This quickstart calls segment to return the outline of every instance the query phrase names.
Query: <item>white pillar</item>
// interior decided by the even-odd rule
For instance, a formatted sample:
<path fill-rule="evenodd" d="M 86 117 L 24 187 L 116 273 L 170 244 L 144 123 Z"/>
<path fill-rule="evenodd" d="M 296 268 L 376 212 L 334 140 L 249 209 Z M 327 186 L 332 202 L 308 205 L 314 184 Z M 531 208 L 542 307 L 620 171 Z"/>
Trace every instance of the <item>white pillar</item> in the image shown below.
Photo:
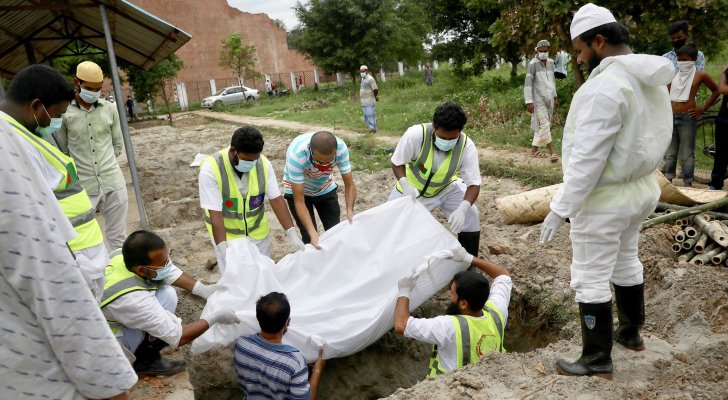
<path fill-rule="evenodd" d="M 176 83 L 178 99 L 180 109 L 183 111 L 188 111 L 189 109 L 188 100 L 186 91 L 186 87 L 184 83 Z"/>
<path fill-rule="evenodd" d="M 290 72 L 290 75 L 291 87 L 294 92 L 298 92 L 298 88 L 296 82 L 296 77 L 294 73 L 295 72 Z"/>
<path fill-rule="evenodd" d="M 214 94 L 217 92 L 216 85 L 216 81 L 213 79 L 212 79 L 209 81 L 210 85 L 211 93 Z"/>
<path fill-rule="evenodd" d="M 342 87 L 344 86 L 344 81 L 343 76 L 341 72 L 337 72 L 336 75 L 337 86 Z"/>
<path fill-rule="evenodd" d="M 320 80 L 319 75 L 317 69 L 314 69 L 313 73 L 314 75 L 314 81 L 316 85 L 320 85 Z"/>
<path fill-rule="evenodd" d="M 400 76 L 403 76 L 404 74 L 404 66 L 403 62 L 398 62 L 398 71 Z"/>
<path fill-rule="evenodd" d="M 433 70 L 438 70 L 439 68 L 439 62 L 436 60 L 434 60 L 433 63 Z"/>
<path fill-rule="evenodd" d="M 421 62 L 418 62 L 418 71 L 422 72 L 423 67 Z"/>
<path fill-rule="evenodd" d="M 384 69 L 382 69 L 384 68 L 380 69 L 380 78 L 381 82 L 386 82 L 386 75 Z"/>

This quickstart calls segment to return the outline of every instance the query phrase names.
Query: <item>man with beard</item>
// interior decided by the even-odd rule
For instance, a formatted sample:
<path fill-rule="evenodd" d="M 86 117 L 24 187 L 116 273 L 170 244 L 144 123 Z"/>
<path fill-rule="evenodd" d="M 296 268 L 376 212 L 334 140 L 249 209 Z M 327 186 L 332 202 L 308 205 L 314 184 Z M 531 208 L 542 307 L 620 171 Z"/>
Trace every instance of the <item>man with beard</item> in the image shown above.
<path fill-rule="evenodd" d="M 475 258 L 461 247 L 453 250 L 452 260 L 474 265 L 493 279 L 492 287 L 482 274 L 470 271 L 461 271 L 455 275 L 450 285 L 449 295 L 452 303 L 447 307 L 447 315 L 428 319 L 411 317 L 409 309 L 409 296 L 415 285 L 415 279 L 411 276 L 403 277 L 398 283 L 399 292 L 395 310 L 395 333 L 434 345 L 429 365 L 429 377 L 443 374 L 476 362 L 487 353 L 494 351 L 505 352 L 503 345 L 503 334 L 508 316 L 508 307 L 512 286 L 512 281 L 506 269 L 491 262 L 479 258 Z"/>
<path fill-rule="evenodd" d="M 672 62 L 676 73 L 678 70 L 678 50 L 684 46 L 687 42 L 689 30 L 689 25 L 687 21 L 676 21 L 668 26 L 668 34 L 673 47 L 671 51 L 664 54 L 663 56 Z M 697 59 L 695 61 L 695 66 L 698 71 L 704 71 L 705 67 L 705 61 L 704 54 L 700 51 L 698 51 Z"/>
<path fill-rule="evenodd" d="M 582 376 L 595 375 L 611 379 L 613 369 L 611 357 L 613 334 L 615 340 L 629 349 L 639 351 L 644 349 L 644 343 L 638 332 L 645 320 L 644 301 L 643 267 L 638 258 L 638 241 L 641 222 L 654 210 L 660 194 L 660 188 L 653 174 L 671 140 L 672 114 L 667 86 L 675 75 L 671 62 L 663 57 L 631 53 L 627 29 L 616 21 L 611 11 L 588 3 L 576 13 L 571 24 L 570 33 L 579 64 L 588 64 L 589 78 L 574 95 L 564 129 L 562 146 L 564 182 L 550 203 L 551 211 L 543 222 L 540 240 L 542 244 L 553 239 L 566 218 L 570 218 L 573 255 L 571 266 L 571 286 L 576 292 L 575 300 L 579 303 L 582 339 L 582 355 L 576 362 L 557 360 L 556 367 L 561 374 Z M 610 281 L 614 284 L 619 323 L 616 331 L 612 332 L 612 307 Z"/>

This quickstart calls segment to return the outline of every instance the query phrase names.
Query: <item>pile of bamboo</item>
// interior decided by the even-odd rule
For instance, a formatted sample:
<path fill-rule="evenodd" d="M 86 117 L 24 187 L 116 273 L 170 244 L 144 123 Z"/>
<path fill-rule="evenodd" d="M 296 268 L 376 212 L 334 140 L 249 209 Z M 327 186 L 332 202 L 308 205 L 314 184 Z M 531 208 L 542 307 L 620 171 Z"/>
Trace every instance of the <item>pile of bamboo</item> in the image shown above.
<path fill-rule="evenodd" d="M 698 266 L 727 266 L 728 256 L 728 220 L 719 220 L 709 215 L 701 214 L 690 217 L 677 219 L 672 228 L 674 234 L 675 242 L 672 246 L 672 250 L 678 255 L 678 262 L 686 262 Z"/>

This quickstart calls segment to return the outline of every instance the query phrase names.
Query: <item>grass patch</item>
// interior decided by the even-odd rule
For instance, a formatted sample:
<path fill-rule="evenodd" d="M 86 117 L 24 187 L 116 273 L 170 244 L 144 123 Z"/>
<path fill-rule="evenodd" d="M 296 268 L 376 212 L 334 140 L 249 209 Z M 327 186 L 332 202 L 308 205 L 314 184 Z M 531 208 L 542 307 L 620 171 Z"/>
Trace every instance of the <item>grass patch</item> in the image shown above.
<path fill-rule="evenodd" d="M 490 176 L 515 180 L 526 186 L 535 187 L 542 187 L 560 183 L 562 180 L 562 174 L 560 164 L 544 166 L 516 166 L 505 160 L 496 159 L 492 160 L 481 160 L 480 165 L 481 176 Z"/>
<path fill-rule="evenodd" d="M 578 320 L 578 314 L 574 307 L 570 306 L 574 303 L 568 301 L 568 298 L 559 298 L 548 291 L 534 291 L 530 290 L 525 292 L 525 307 L 537 307 L 537 317 L 533 320 L 527 322 L 530 324 L 543 324 L 553 327 L 560 327 L 571 321 Z"/>

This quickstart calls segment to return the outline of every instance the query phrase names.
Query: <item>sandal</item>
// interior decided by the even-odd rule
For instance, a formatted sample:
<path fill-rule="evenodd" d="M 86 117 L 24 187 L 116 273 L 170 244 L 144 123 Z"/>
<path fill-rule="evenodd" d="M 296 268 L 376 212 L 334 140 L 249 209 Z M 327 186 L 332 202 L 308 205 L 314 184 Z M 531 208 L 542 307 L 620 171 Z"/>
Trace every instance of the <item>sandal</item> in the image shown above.
<path fill-rule="evenodd" d="M 544 158 L 547 156 L 539 151 L 535 151 L 537 152 L 531 152 L 531 157 L 536 158 Z"/>
<path fill-rule="evenodd" d="M 550 160 L 552 163 L 556 163 L 559 159 L 559 156 L 556 154 L 551 154 Z"/>

